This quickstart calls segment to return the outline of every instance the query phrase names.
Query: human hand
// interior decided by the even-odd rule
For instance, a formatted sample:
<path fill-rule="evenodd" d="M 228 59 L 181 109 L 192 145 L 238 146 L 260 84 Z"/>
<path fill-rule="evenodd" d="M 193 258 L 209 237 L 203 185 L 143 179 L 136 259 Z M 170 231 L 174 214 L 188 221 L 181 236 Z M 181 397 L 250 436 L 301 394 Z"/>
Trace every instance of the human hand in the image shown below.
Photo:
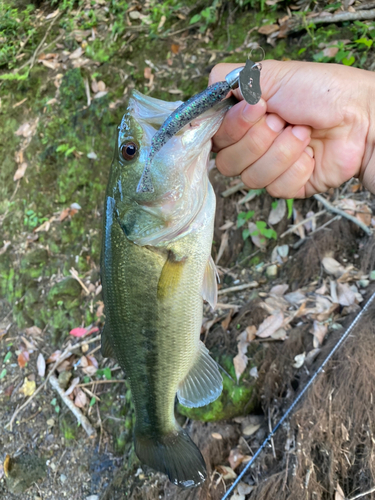
<path fill-rule="evenodd" d="M 264 60 L 262 64 L 261 78 L 262 100 L 253 107 L 243 101 L 238 89 L 234 93 L 241 101 L 228 111 L 220 128 L 213 138 L 213 151 L 218 152 L 216 163 L 219 170 L 226 176 L 240 175 L 244 183 L 251 188 L 266 188 L 270 195 L 279 198 L 304 198 L 337 186 L 357 175 L 367 188 L 375 194 L 375 99 L 371 96 L 375 88 L 375 75 L 369 71 L 333 64 Z M 218 64 L 211 72 L 209 84 L 224 80 L 227 73 L 244 64 Z"/>

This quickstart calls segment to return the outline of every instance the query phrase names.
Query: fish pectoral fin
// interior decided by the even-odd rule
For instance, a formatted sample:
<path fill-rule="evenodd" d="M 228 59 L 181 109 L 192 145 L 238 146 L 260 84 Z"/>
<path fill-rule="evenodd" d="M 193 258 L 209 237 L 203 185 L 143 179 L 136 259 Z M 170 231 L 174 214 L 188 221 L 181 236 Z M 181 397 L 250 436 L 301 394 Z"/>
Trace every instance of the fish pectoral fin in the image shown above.
<path fill-rule="evenodd" d="M 109 330 L 108 320 L 105 324 L 101 333 L 101 353 L 103 357 L 108 358 L 115 358 L 112 346 L 110 342 L 109 334 L 108 330 Z"/>
<path fill-rule="evenodd" d="M 199 342 L 198 356 L 193 366 L 184 380 L 180 384 L 177 393 L 178 400 L 183 406 L 190 407 L 201 407 L 216 400 L 221 394 L 223 385 L 223 381 L 216 362 L 211 357 L 208 350 L 202 342 Z"/>
<path fill-rule="evenodd" d="M 163 267 L 159 280 L 157 290 L 157 295 L 159 299 L 163 299 L 175 292 L 178 285 L 180 281 L 186 258 L 182 258 L 181 260 L 177 260 L 172 252 L 169 252 L 168 257 Z"/>
<path fill-rule="evenodd" d="M 202 295 L 203 299 L 207 301 L 213 309 L 216 307 L 217 299 L 217 291 L 218 293 L 217 285 L 218 275 L 217 271 L 216 266 L 211 256 L 210 256 L 207 263 L 204 275 L 202 291 Z"/>

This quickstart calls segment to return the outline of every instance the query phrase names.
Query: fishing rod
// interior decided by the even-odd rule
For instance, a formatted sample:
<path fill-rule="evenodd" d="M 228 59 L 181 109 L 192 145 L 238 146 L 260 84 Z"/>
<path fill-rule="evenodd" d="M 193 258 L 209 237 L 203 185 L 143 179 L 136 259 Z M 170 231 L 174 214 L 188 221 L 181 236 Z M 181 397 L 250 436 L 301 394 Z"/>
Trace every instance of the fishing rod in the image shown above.
<path fill-rule="evenodd" d="M 289 407 L 263 442 L 260 447 L 248 463 L 222 498 L 222 500 L 227 500 L 238 484 L 273 437 L 282 424 L 286 421 L 298 404 L 300 402 L 319 375 L 324 369 L 325 366 L 335 353 L 345 341 L 358 322 L 369 308 L 369 307 L 375 298 L 375 291 L 369 299 L 359 314 L 358 314 L 342 336 L 330 351 L 325 359 L 316 371 L 312 376 L 307 384 Z"/>

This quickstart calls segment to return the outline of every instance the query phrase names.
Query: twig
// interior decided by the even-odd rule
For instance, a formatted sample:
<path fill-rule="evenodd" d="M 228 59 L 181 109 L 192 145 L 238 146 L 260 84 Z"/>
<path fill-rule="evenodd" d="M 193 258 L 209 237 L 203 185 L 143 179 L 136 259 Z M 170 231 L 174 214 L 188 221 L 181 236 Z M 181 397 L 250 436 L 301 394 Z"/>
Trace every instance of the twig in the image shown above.
<path fill-rule="evenodd" d="M 51 375 L 49 380 L 51 385 L 58 393 L 61 398 L 65 404 L 67 406 L 77 419 L 77 420 L 82 426 L 84 430 L 85 430 L 89 437 L 96 435 L 96 431 L 87 418 L 83 414 L 79 408 L 75 406 L 73 402 L 69 397 L 65 395 L 65 391 L 61 387 L 55 375 Z"/>
<path fill-rule="evenodd" d="M 322 196 L 318 194 L 314 194 L 314 198 L 321 203 L 330 212 L 336 213 L 337 214 L 349 220 L 361 228 L 366 234 L 370 236 L 372 235 L 372 231 L 362 222 L 356 218 L 350 215 L 344 211 L 335 207 Z M 374 11 L 374 18 L 375 16 L 375 9 Z"/>
<path fill-rule="evenodd" d="M 323 210 L 318 212 L 312 216 L 305 219 L 293 225 L 283 233 L 280 236 L 280 238 L 282 238 L 288 234 L 292 232 L 297 228 L 325 213 L 326 213 L 326 210 Z"/>
<path fill-rule="evenodd" d="M 102 384 L 121 383 L 125 383 L 126 381 L 126 379 L 117 379 L 115 380 L 102 380 L 89 382 L 87 383 L 78 384 L 74 387 L 84 387 L 96 384 Z"/>
<path fill-rule="evenodd" d="M 242 189 L 246 188 L 246 185 L 242 182 L 240 182 L 234 186 L 231 187 L 221 193 L 221 196 L 225 198 L 233 194 Z"/>
<path fill-rule="evenodd" d="M 218 291 L 218 295 L 220 295 L 243 290 L 250 288 L 257 288 L 259 285 L 260 284 L 256 281 L 252 281 L 252 282 L 236 286 L 231 287 L 224 289 L 222 289 Z"/>
<path fill-rule="evenodd" d="M 71 268 L 70 271 L 69 271 L 73 278 L 76 279 L 83 289 L 88 296 L 90 293 L 89 291 L 83 282 L 79 277 L 77 271 L 73 268 Z"/>
<path fill-rule="evenodd" d="M 52 21 L 46 31 L 44 36 L 42 40 L 34 52 L 33 56 L 32 57 L 30 60 L 30 66 L 29 70 L 31 70 L 34 64 L 39 51 L 42 47 L 51 29 L 54 24 L 62 14 L 62 12 L 59 12 L 56 17 L 54 17 Z"/>
<path fill-rule="evenodd" d="M 373 487 L 373 488 L 363 493 L 361 493 L 353 497 L 347 500 L 355 500 L 365 496 L 374 492 L 375 492 L 375 487 Z"/>
<path fill-rule="evenodd" d="M 247 256 L 230 269 L 230 271 L 231 271 L 243 264 L 243 263 L 249 259 L 250 259 L 255 256 L 260 252 L 260 249 L 258 249 L 258 250 Z"/>
<path fill-rule="evenodd" d="M 26 408 L 31 401 L 46 385 L 49 379 L 53 374 L 56 368 L 66 359 L 71 355 L 72 351 L 80 347 L 85 344 L 89 344 L 94 342 L 100 339 L 100 335 L 95 337 L 88 340 L 83 341 L 74 345 L 69 344 L 62 354 L 61 354 L 52 367 L 45 380 L 36 390 L 20 407 L 16 409 L 10 421 L 7 425 L 12 432 L 13 422 L 18 414 Z"/>
<path fill-rule="evenodd" d="M 84 81 L 85 88 L 87 100 L 87 106 L 89 107 L 91 104 L 91 97 L 89 84 L 88 79 L 89 78 L 85 78 Z"/>

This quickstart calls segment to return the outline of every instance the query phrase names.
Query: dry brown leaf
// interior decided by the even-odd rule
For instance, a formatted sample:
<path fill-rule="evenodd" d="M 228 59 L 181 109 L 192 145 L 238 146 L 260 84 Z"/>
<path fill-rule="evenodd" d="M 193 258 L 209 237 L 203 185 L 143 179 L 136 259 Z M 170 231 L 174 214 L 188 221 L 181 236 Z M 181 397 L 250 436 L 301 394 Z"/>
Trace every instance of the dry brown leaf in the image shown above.
<path fill-rule="evenodd" d="M 97 92 L 94 96 L 94 99 L 98 99 L 104 96 L 109 92 L 107 91 L 101 91 Z"/>
<path fill-rule="evenodd" d="M 87 403 L 87 397 L 85 393 L 80 389 L 78 389 L 77 393 L 74 400 L 74 404 L 78 407 L 80 408 L 84 408 Z"/>
<path fill-rule="evenodd" d="M 279 30 L 280 28 L 281 27 L 277 24 L 269 24 L 261 27 L 258 30 L 259 33 L 265 35 L 269 35 Z"/>
<path fill-rule="evenodd" d="M 372 212 L 370 208 L 366 205 L 362 205 L 364 206 L 361 206 L 359 211 L 356 214 L 356 218 L 362 222 L 367 226 L 370 226 L 371 224 Z"/>
<path fill-rule="evenodd" d="M 51 13 L 47 15 L 45 19 L 48 20 L 56 17 L 59 13 L 60 12 L 59 9 L 57 9 Z"/>
<path fill-rule="evenodd" d="M 300 212 L 297 209 L 293 208 L 293 221 L 295 225 L 303 221 L 305 219 L 304 218 Z M 298 235 L 301 239 L 304 239 L 305 237 L 305 229 L 303 225 L 299 225 L 298 227 L 294 229 L 293 233 Z"/>
<path fill-rule="evenodd" d="M 47 364 L 52 363 L 54 363 L 61 356 L 62 352 L 61 350 L 58 350 L 51 354 L 51 355 L 46 361 Z"/>
<path fill-rule="evenodd" d="M 39 62 L 49 69 L 56 70 L 60 65 L 57 59 L 53 59 L 55 60 L 40 60 Z"/>
<path fill-rule="evenodd" d="M 237 475 L 233 470 L 231 467 L 223 465 L 219 465 L 215 468 L 225 481 L 226 480 L 230 479 L 234 479 L 238 476 Z"/>
<path fill-rule="evenodd" d="M 246 368 L 248 362 L 248 358 L 247 357 L 243 352 L 239 352 L 233 359 L 233 362 L 235 370 L 236 377 L 238 382 L 242 374 Z"/>
<path fill-rule="evenodd" d="M 261 424 L 249 424 L 244 427 L 243 431 L 242 431 L 244 435 L 248 437 L 252 435 L 256 432 L 258 431 L 258 430 L 261 426 Z"/>
<path fill-rule="evenodd" d="M 319 322 L 315 320 L 314 319 L 313 328 L 311 332 L 312 333 L 314 337 L 313 342 L 313 347 L 316 348 L 320 347 L 322 344 L 326 334 L 328 330 L 328 326 Z"/>
<path fill-rule="evenodd" d="M 332 58 L 335 57 L 339 49 L 338 47 L 327 47 L 323 50 L 323 54 L 324 56 Z"/>
<path fill-rule="evenodd" d="M 97 84 L 98 90 L 98 92 L 104 92 L 106 90 L 106 86 L 104 82 L 103 81 L 99 81 Z"/>
<path fill-rule="evenodd" d="M 352 291 L 348 284 L 344 283 L 337 283 L 337 289 L 338 301 L 340 305 L 345 306 L 349 306 L 355 303 L 356 298 L 356 294 Z"/>
<path fill-rule="evenodd" d="M 65 392 L 65 395 L 68 396 L 71 394 L 77 385 L 79 383 L 80 379 L 79 377 L 75 377 L 71 382 L 70 386 L 69 387 Z"/>
<path fill-rule="evenodd" d="M 77 59 L 81 57 L 83 53 L 83 51 L 82 47 L 79 47 L 69 55 L 69 59 L 72 60 Z"/>
<path fill-rule="evenodd" d="M 280 328 L 283 324 L 284 320 L 284 316 L 282 312 L 280 312 L 270 316 L 263 321 L 260 325 L 256 334 L 259 338 L 265 338 L 269 337 Z"/>
<path fill-rule="evenodd" d="M 241 464 L 245 457 L 240 451 L 238 448 L 236 448 L 231 450 L 228 459 L 231 469 L 234 470 Z"/>
<path fill-rule="evenodd" d="M 35 325 L 31 327 L 25 329 L 25 333 L 28 335 L 40 335 L 42 332 L 42 330 L 38 327 Z"/>
<path fill-rule="evenodd" d="M 91 88 L 94 94 L 98 92 L 99 88 L 98 90 L 98 81 L 97 83 L 96 79 L 92 79 L 91 84 Z"/>
<path fill-rule="evenodd" d="M 257 233 L 259 233 L 258 229 L 255 223 L 251 222 L 248 223 L 248 228 L 250 232 L 250 236 L 253 243 L 256 247 L 263 249 L 267 246 L 267 241 L 265 237 L 261 236 Z M 252 233 L 255 233 L 255 235 L 252 235 Z"/>
<path fill-rule="evenodd" d="M 234 309 L 230 309 L 229 312 L 225 318 L 221 323 L 222 328 L 226 331 L 228 328 L 232 318 L 234 311 Z"/>
<path fill-rule="evenodd" d="M 16 181 L 24 177 L 27 167 L 28 166 L 26 162 L 23 162 L 17 169 L 14 175 L 13 180 Z"/>
<path fill-rule="evenodd" d="M 215 262 L 215 264 L 218 264 L 224 252 L 228 246 L 229 237 L 229 233 L 230 232 L 226 231 L 222 234 L 221 241 L 219 249 Z"/>
<path fill-rule="evenodd" d="M 178 54 L 180 50 L 180 45 L 172 43 L 171 45 L 171 49 L 173 54 Z"/>
<path fill-rule="evenodd" d="M 247 333 L 246 341 L 250 343 L 251 342 L 256 338 L 256 334 L 257 328 L 253 325 L 246 327 L 246 335 Z"/>
<path fill-rule="evenodd" d="M 46 363 L 42 353 L 39 353 L 37 360 L 37 366 L 38 374 L 40 377 L 44 377 L 45 375 L 46 367 Z"/>
<path fill-rule="evenodd" d="M 29 360 L 29 352 L 26 350 L 22 351 L 21 351 L 17 358 L 18 364 L 20 368 L 24 368 L 27 364 Z"/>
<path fill-rule="evenodd" d="M 218 440 L 222 440 L 223 438 L 221 434 L 219 433 L 213 432 L 212 434 L 211 432 L 211 436 L 215 439 Z"/>
<path fill-rule="evenodd" d="M 331 257 L 324 257 L 322 260 L 322 264 L 325 270 L 328 274 L 331 274 L 337 278 L 341 276 L 344 272 L 345 270 L 343 266 L 335 259 Z"/>

